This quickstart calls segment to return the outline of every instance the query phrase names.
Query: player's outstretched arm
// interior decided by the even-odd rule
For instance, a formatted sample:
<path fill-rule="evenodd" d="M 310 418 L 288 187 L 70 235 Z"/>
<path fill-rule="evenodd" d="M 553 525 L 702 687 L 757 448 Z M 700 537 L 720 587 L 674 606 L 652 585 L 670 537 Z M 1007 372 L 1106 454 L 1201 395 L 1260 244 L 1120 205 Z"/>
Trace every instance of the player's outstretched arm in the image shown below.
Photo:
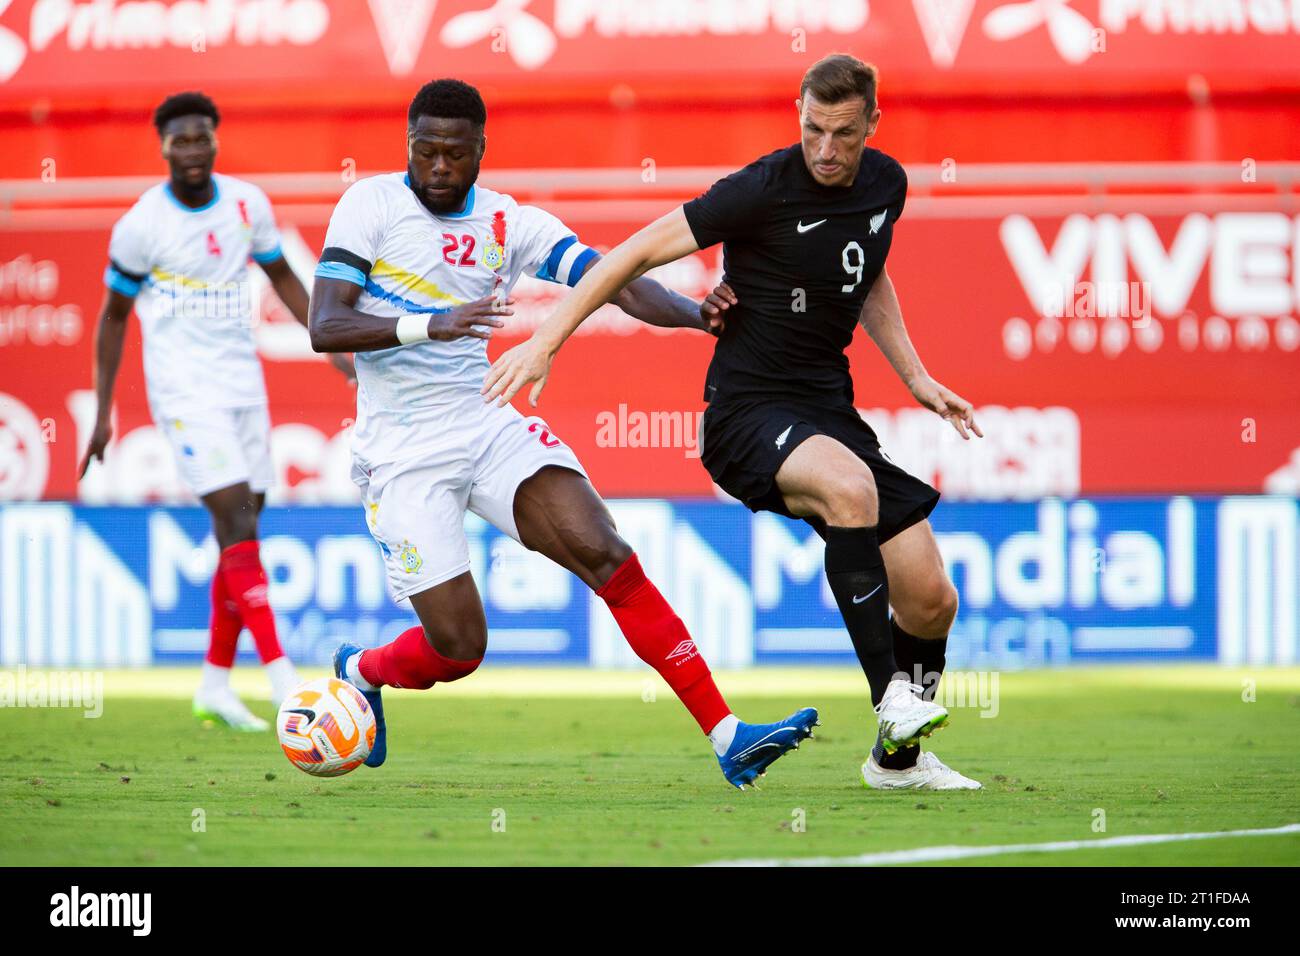
<path fill-rule="evenodd" d="M 951 424 L 963 438 L 968 440 L 971 432 L 980 437 L 984 436 L 975 420 L 972 404 L 933 379 L 925 369 L 906 331 L 897 294 L 886 271 L 882 270 L 868 294 L 860 316 L 860 323 L 896 371 L 918 402 L 934 411 Z"/>
<path fill-rule="evenodd" d="M 643 276 L 631 281 L 614 296 L 612 302 L 629 315 L 649 325 L 664 328 L 686 328 L 709 332 L 710 327 L 699 303 L 682 294 L 667 288 L 655 280 Z M 600 257 L 596 256 L 586 267 L 584 275 L 598 264 Z"/>
<path fill-rule="evenodd" d="M 506 405 L 527 383 L 536 382 L 529 395 L 530 404 L 536 405 L 543 389 L 555 354 L 576 328 L 602 305 L 613 300 L 626 285 L 652 268 L 677 260 L 699 249 L 682 208 L 678 207 L 630 237 L 589 268 L 573 290 L 525 342 L 503 353 L 489 371 L 482 389 L 486 401 L 496 400 L 498 405 Z"/>
<path fill-rule="evenodd" d="M 135 295 L 127 295 L 110 288 L 106 293 L 99 317 L 95 342 L 95 387 L 97 402 L 95 425 L 79 470 L 78 480 L 85 476 L 92 458 L 101 462 L 112 435 L 111 417 L 113 392 L 122 354 L 128 319 L 134 303 Z"/>
<path fill-rule="evenodd" d="M 656 327 L 697 329 L 716 337 L 725 329 L 725 312 L 739 301 L 727 283 L 719 282 L 701 303 L 663 286 L 655 280 L 643 276 L 629 283 L 613 300 L 623 311 L 645 323 Z"/>
<path fill-rule="evenodd" d="M 504 323 L 497 317 L 512 315 L 513 298 L 499 304 L 492 295 L 460 305 L 446 312 L 405 315 L 399 318 L 375 316 L 355 310 L 355 305 L 362 291 L 361 287 L 349 281 L 317 276 L 310 299 L 308 328 L 313 349 L 318 352 L 369 352 L 431 340 L 444 341 L 465 337 L 489 339 L 493 329 L 503 327 Z"/>

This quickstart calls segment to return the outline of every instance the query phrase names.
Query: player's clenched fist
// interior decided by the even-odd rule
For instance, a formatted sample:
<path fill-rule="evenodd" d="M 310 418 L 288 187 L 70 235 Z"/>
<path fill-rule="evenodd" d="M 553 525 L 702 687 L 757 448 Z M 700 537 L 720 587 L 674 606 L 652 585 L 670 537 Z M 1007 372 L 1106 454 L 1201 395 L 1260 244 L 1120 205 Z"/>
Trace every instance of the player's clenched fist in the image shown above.
<path fill-rule="evenodd" d="M 461 305 L 447 312 L 431 316 L 428 327 L 429 339 L 437 341 L 447 341 L 464 337 L 491 338 L 491 329 L 504 327 L 504 322 L 496 317 L 512 315 L 514 310 L 508 307 L 514 303 L 514 298 L 499 300 L 493 294 Z"/>
<path fill-rule="evenodd" d="M 487 375 L 481 390 L 486 402 L 495 401 L 499 407 L 508 404 L 522 387 L 532 382 L 537 382 L 529 395 L 529 404 L 536 406 L 548 377 L 554 353 L 534 336 L 504 353 L 494 362 Z"/>
<path fill-rule="evenodd" d="M 720 282 L 701 304 L 700 309 L 701 316 L 706 324 L 705 330 L 715 336 L 720 335 L 725 328 L 725 314 L 728 309 L 737 304 L 738 300 L 733 290 L 724 282 Z"/>

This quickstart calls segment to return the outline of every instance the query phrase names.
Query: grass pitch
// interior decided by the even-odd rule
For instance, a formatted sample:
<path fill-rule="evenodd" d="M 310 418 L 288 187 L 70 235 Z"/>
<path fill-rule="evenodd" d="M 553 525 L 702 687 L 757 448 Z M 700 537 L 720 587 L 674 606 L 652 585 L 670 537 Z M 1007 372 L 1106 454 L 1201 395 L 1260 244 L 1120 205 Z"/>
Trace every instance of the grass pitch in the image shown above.
<path fill-rule="evenodd" d="M 873 792 L 863 789 L 858 769 L 875 728 L 860 673 L 847 669 L 769 670 L 719 675 L 719 683 L 742 718 L 766 722 L 809 703 L 822 711 L 817 738 L 772 766 L 760 793 L 727 788 L 706 741 L 666 687 L 640 674 L 488 669 L 463 682 L 424 692 L 385 692 L 391 750 L 387 766 L 325 781 L 307 777 L 287 763 L 272 734 L 243 735 L 197 723 L 188 710 L 198 671 L 108 672 L 102 718 L 88 720 L 77 709 L 0 708 L 0 865 L 432 864 L 437 865 L 679 865 L 738 859 L 834 857 L 947 845 L 976 846 L 1275 827 L 1300 822 L 1300 669 L 1244 670 L 1178 667 L 1001 674 L 997 717 L 981 718 L 976 708 L 954 708 L 951 725 L 928 742 L 947 763 L 986 784 L 982 793 Z M 964 861 L 964 865 L 1300 865 L 1300 833 L 1152 845 L 1004 855 Z M 258 670 L 240 667 L 241 690 L 259 714 L 273 718 Z M 1254 681 L 1254 702 L 1243 700 L 1243 682 Z"/>

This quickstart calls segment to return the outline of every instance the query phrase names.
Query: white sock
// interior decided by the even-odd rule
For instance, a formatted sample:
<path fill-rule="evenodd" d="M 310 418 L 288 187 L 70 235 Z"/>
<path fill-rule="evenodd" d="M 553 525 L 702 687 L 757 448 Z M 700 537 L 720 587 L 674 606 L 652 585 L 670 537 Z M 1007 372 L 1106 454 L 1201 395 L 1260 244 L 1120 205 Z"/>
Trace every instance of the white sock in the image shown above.
<path fill-rule="evenodd" d="M 359 663 L 361 656 L 361 651 L 352 655 L 347 661 L 344 668 L 347 679 L 359 689 L 363 691 L 372 691 L 378 689 L 367 681 L 362 675 L 359 669 Z"/>
<path fill-rule="evenodd" d="M 282 656 L 264 665 L 264 669 L 270 681 L 272 689 L 272 702 L 278 706 L 292 691 L 300 683 L 293 664 L 287 656 Z"/>
<path fill-rule="evenodd" d="M 202 666 L 200 686 L 199 690 L 200 694 L 218 692 L 230 689 L 230 680 L 231 668 L 219 666 L 205 660 Z"/>
<path fill-rule="evenodd" d="M 708 737 L 717 755 L 722 757 L 728 751 L 734 739 L 739 722 L 737 717 L 733 714 L 728 714 L 709 732 Z"/>

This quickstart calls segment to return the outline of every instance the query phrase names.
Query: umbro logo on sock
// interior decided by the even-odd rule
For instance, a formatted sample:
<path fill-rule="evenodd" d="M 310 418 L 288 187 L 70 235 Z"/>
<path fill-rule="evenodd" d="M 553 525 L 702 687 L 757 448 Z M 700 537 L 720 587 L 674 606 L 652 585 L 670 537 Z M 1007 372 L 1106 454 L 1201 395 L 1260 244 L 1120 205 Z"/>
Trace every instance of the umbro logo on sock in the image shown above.
<path fill-rule="evenodd" d="M 693 656 L 698 652 L 693 641 L 688 639 L 680 642 L 670 653 L 666 655 L 665 660 L 671 660 L 678 657 L 688 657 Z"/>
<path fill-rule="evenodd" d="M 264 584 L 259 584 L 250 588 L 244 592 L 243 597 L 248 606 L 253 607 L 265 606 L 268 602 L 268 586 Z"/>

